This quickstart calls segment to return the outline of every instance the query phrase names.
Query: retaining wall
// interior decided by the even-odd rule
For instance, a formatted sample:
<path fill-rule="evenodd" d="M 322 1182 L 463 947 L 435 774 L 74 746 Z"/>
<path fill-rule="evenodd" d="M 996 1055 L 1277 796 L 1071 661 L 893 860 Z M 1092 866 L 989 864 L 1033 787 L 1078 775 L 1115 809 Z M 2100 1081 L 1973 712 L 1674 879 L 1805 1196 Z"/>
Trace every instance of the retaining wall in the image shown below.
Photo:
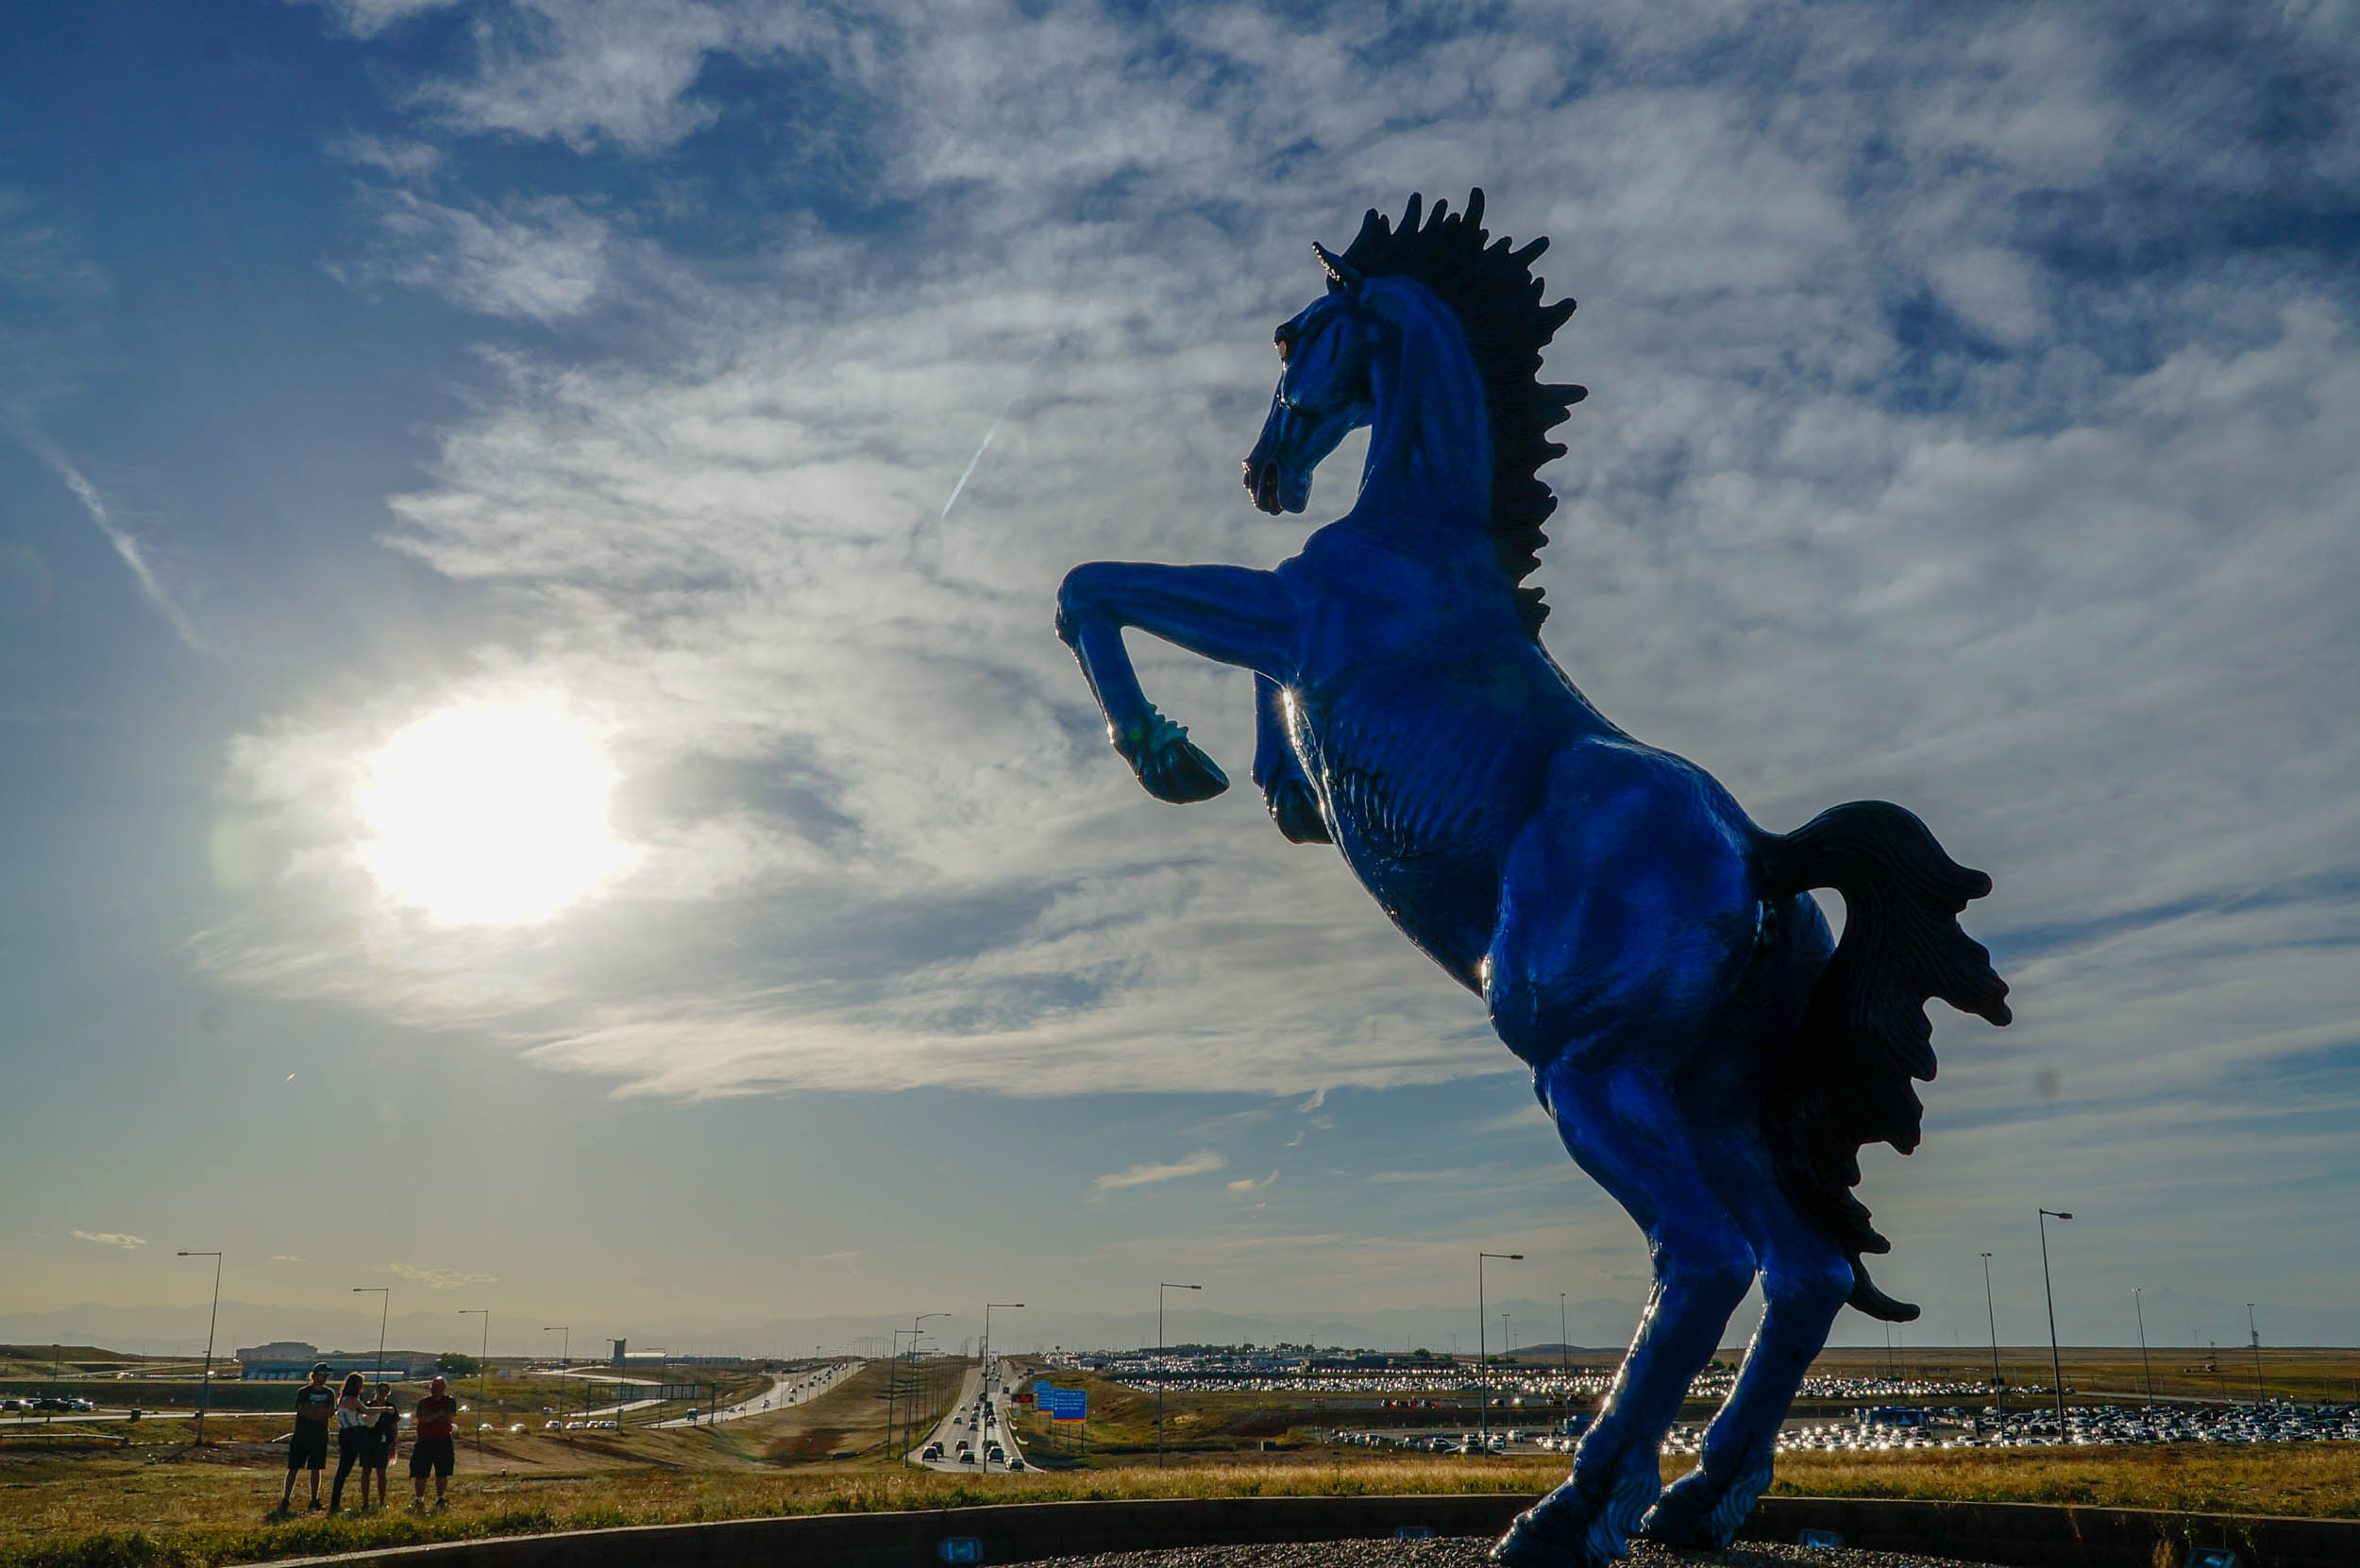
<path fill-rule="evenodd" d="M 384 1563 L 385 1568 L 930 1568 L 945 1540 L 967 1537 L 980 1543 L 984 1563 L 1014 1563 L 1056 1557 L 1193 1545 L 1383 1538 L 1409 1529 L 1441 1537 L 1494 1535 L 1533 1498 L 1528 1494 L 1156 1500 L 1022 1504 L 911 1512 L 825 1515 L 622 1528 L 450 1543 L 282 1562 L 278 1565 Z M 1837 1531 L 1846 1545 L 1931 1554 L 2018 1568 L 2146 1568 L 2183 1561 L 2192 1546 L 2228 1546 L 2242 1568 L 2360 1568 L 2360 1521 L 2189 1515 L 2151 1510 L 1906 1500 L 1763 1498 L 1743 1532 L 1746 1539 L 1795 1542 L 1805 1528 Z"/>

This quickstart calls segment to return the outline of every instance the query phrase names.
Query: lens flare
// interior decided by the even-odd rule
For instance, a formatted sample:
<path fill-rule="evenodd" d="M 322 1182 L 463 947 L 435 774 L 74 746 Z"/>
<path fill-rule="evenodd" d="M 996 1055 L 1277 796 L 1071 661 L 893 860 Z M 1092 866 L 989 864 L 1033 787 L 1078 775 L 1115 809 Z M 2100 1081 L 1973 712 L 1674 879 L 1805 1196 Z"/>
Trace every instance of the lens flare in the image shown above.
<path fill-rule="evenodd" d="M 598 890 L 630 858 L 608 826 L 608 801 L 615 776 L 591 733 L 558 709 L 531 705 L 477 705 L 447 710 L 411 725 L 376 755 L 360 801 L 374 836 L 362 848 L 363 861 L 386 895 L 446 925 L 515 925 L 544 920 Z"/>

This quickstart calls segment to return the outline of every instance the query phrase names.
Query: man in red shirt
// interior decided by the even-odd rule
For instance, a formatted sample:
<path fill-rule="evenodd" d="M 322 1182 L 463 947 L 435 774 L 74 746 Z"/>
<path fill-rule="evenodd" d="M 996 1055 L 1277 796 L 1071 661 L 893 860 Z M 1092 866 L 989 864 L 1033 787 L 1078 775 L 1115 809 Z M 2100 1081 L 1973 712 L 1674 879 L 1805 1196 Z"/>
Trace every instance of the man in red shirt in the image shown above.
<path fill-rule="evenodd" d="M 431 1381 L 429 1393 L 418 1401 L 413 1411 L 415 1425 L 409 1469 L 413 1486 L 413 1510 L 424 1509 L 426 1478 L 430 1472 L 435 1478 L 436 1509 L 447 1508 L 445 1490 L 455 1466 L 454 1428 L 458 1404 L 447 1391 L 447 1379 L 438 1374 Z"/>

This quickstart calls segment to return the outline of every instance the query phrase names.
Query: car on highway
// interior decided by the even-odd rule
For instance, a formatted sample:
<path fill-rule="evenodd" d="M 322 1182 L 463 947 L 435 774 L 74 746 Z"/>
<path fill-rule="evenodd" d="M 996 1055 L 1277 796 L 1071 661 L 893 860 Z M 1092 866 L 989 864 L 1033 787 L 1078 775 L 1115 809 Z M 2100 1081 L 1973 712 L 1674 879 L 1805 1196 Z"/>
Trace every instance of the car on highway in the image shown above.
<path fill-rule="evenodd" d="M 971 1450 L 962 1448 L 957 1457 L 959 1464 L 974 1464 L 978 1462 L 977 1458 Z"/>
<path fill-rule="evenodd" d="M 1025 1460 L 1020 1456 L 1009 1457 L 1005 1461 L 1005 1468 L 1012 1472 L 1020 1472 L 1027 1468 Z"/>
<path fill-rule="evenodd" d="M 935 1461 L 944 1458 L 944 1447 L 938 1441 L 926 1445 L 919 1455 L 921 1461 Z"/>

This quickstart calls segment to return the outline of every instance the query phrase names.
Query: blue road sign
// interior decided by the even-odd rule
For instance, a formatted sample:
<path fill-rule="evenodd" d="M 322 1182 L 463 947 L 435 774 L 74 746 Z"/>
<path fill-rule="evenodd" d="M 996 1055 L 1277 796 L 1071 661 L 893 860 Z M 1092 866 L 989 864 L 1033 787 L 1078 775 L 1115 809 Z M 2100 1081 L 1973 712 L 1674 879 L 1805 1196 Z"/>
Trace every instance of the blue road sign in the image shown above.
<path fill-rule="evenodd" d="M 981 1563 L 985 1561 L 983 1543 L 980 1538 L 969 1536 L 943 1538 L 937 1544 L 936 1555 L 939 1561 L 948 1564 L 963 1564 Z"/>

